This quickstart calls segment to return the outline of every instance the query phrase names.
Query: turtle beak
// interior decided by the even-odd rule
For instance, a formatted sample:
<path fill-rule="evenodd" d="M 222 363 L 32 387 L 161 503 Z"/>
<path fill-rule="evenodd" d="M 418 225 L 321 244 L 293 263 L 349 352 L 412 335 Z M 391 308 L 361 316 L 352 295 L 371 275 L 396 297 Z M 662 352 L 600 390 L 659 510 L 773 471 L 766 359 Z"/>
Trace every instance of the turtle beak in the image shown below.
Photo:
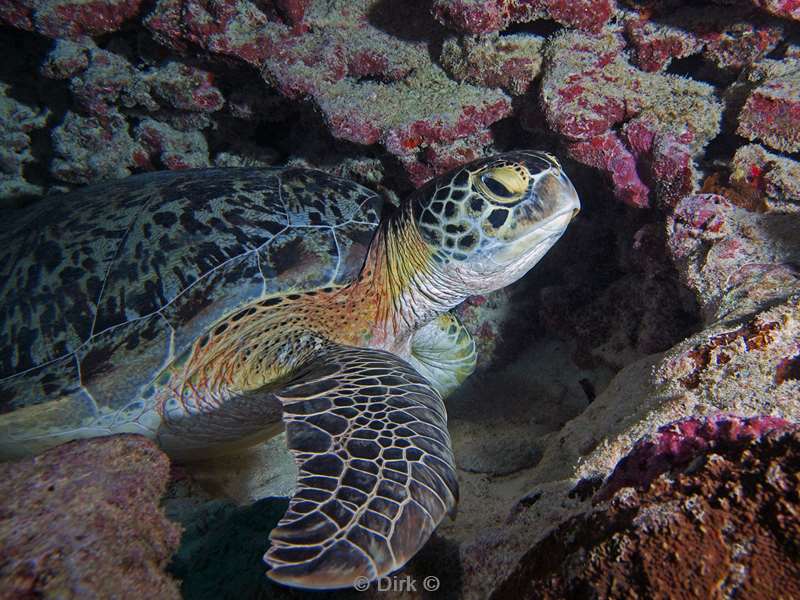
<path fill-rule="evenodd" d="M 572 212 L 572 216 L 571 217 L 570 222 L 574 221 L 577 216 L 580 212 L 580 208 L 574 208 Z"/>

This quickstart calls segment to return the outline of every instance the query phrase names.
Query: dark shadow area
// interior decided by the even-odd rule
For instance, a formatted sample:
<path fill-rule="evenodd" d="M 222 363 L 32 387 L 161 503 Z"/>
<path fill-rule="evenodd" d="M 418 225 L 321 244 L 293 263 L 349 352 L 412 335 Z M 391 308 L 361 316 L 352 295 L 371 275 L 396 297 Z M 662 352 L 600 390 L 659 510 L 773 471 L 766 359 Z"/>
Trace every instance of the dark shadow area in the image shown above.
<path fill-rule="evenodd" d="M 5 95 L 34 109 L 48 109 L 48 114 L 45 126 L 26 132 L 31 139 L 30 150 L 34 160 L 23 166 L 23 174 L 29 184 L 46 186 L 54 183 L 47 170 L 53 153 L 50 131 L 61 122 L 71 103 L 68 81 L 53 80 L 42 77 L 37 71 L 54 45 L 53 40 L 34 33 L 26 32 L 3 26 L 0 31 L 0 82 L 7 84 L 8 88 Z M 13 199 L 14 206 L 24 206 L 37 199 L 37 196 L 20 196 Z"/>
<path fill-rule="evenodd" d="M 407 42 L 427 43 L 429 58 L 433 63 L 438 64 L 444 39 L 449 35 L 454 34 L 434 18 L 431 11 L 432 0 L 380 0 L 372 6 L 368 15 L 368 22 L 376 28 L 394 37 Z"/>
<path fill-rule="evenodd" d="M 732 159 L 735 152 L 742 146 L 751 143 L 737 134 L 723 132 L 709 142 L 701 158 L 703 166 L 713 166 L 728 165 Z"/>
<path fill-rule="evenodd" d="M 431 0 L 380 0 L 372 6 L 368 16 L 369 24 L 386 33 L 401 40 L 411 42 L 426 42 L 430 43 L 445 36 L 448 30 L 435 19 L 431 13 Z"/>
<path fill-rule="evenodd" d="M 533 21 L 512 23 L 505 29 L 499 33 L 500 37 L 518 34 L 525 34 L 534 35 L 547 38 L 565 28 L 555 21 L 548 19 L 538 19 Z"/>
<path fill-rule="evenodd" d="M 709 71 L 710 67 L 700 54 L 695 54 L 684 58 L 673 58 L 665 70 L 666 73 L 685 77 L 698 81 L 703 81 L 712 85 L 716 85 L 718 81 Z M 715 70 L 719 73 L 719 70 Z"/>

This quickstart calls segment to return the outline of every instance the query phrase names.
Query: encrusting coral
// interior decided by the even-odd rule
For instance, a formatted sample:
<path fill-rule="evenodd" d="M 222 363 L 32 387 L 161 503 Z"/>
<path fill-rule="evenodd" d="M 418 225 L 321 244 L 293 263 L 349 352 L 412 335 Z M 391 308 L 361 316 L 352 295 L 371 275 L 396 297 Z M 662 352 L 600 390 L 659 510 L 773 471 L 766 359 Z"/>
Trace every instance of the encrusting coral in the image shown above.
<path fill-rule="evenodd" d="M 169 479 L 169 461 L 154 443 L 140 436 L 125 435 L 72 442 L 53 449 L 37 457 L 0 465 L 0 599 L 35 598 L 180 598 L 176 581 L 163 572 L 178 545 L 181 529 L 166 519 L 158 504 Z"/>
<path fill-rule="evenodd" d="M 701 434 L 714 430 L 715 425 L 682 423 L 674 427 L 683 428 L 690 439 L 679 441 L 693 461 L 650 481 L 644 488 L 620 490 L 607 505 L 566 521 L 527 553 L 507 579 L 496 590 L 491 598 L 532 597 L 546 599 L 591 596 L 602 599 L 625 597 L 710 597 L 739 594 L 754 598 L 788 598 L 800 595 L 800 569 L 795 558 L 800 525 L 796 509 L 800 458 L 800 433 L 796 427 L 764 434 L 756 422 L 727 422 L 715 431 L 724 440 L 709 445 Z"/>

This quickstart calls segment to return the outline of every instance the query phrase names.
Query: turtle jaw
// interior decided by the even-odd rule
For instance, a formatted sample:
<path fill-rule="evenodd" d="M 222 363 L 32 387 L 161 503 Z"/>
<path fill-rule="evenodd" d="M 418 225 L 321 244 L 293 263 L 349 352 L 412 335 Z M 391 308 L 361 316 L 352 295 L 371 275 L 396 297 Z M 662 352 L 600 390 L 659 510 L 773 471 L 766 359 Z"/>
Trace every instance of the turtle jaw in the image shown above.
<path fill-rule="evenodd" d="M 474 293 L 488 293 L 504 287 L 513 283 L 522 277 L 537 264 L 554 244 L 560 239 L 573 216 L 573 209 L 553 218 L 535 230 L 527 233 L 522 237 L 500 248 L 477 263 L 471 266 L 470 279 L 474 281 Z"/>
<path fill-rule="evenodd" d="M 570 204 L 559 212 L 519 238 L 498 249 L 491 257 L 492 261 L 501 268 L 513 268 L 517 262 L 527 270 L 533 267 L 552 246 L 558 241 L 580 209 Z"/>
<path fill-rule="evenodd" d="M 538 263 L 552 246 L 561 238 L 569 224 L 580 211 L 580 202 L 576 191 L 567 178 L 563 177 L 565 186 L 561 194 L 561 201 L 558 210 L 545 219 L 531 223 L 523 234 L 515 239 L 504 241 L 498 240 L 493 247 L 486 250 L 483 255 L 472 260 L 468 267 L 470 272 L 469 277 L 475 283 L 475 293 L 487 293 L 509 285 L 519 279 Z"/>

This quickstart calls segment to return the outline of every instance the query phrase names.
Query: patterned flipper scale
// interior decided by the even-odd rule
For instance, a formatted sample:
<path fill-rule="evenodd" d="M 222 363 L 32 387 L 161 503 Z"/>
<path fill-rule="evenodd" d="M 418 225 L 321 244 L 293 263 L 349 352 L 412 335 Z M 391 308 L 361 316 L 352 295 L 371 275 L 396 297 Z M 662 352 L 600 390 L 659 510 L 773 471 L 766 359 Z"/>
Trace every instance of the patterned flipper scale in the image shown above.
<path fill-rule="evenodd" d="M 458 487 L 442 397 L 412 367 L 393 354 L 377 350 L 335 346 L 317 358 L 277 396 L 283 401 L 288 444 L 300 469 L 296 490 L 286 513 L 270 536 L 272 544 L 265 557 L 271 579 L 288 585 L 312 589 L 332 589 L 352 586 L 360 576 L 373 580 L 400 568 L 422 547 L 444 516 L 453 510 L 457 501 Z"/>

